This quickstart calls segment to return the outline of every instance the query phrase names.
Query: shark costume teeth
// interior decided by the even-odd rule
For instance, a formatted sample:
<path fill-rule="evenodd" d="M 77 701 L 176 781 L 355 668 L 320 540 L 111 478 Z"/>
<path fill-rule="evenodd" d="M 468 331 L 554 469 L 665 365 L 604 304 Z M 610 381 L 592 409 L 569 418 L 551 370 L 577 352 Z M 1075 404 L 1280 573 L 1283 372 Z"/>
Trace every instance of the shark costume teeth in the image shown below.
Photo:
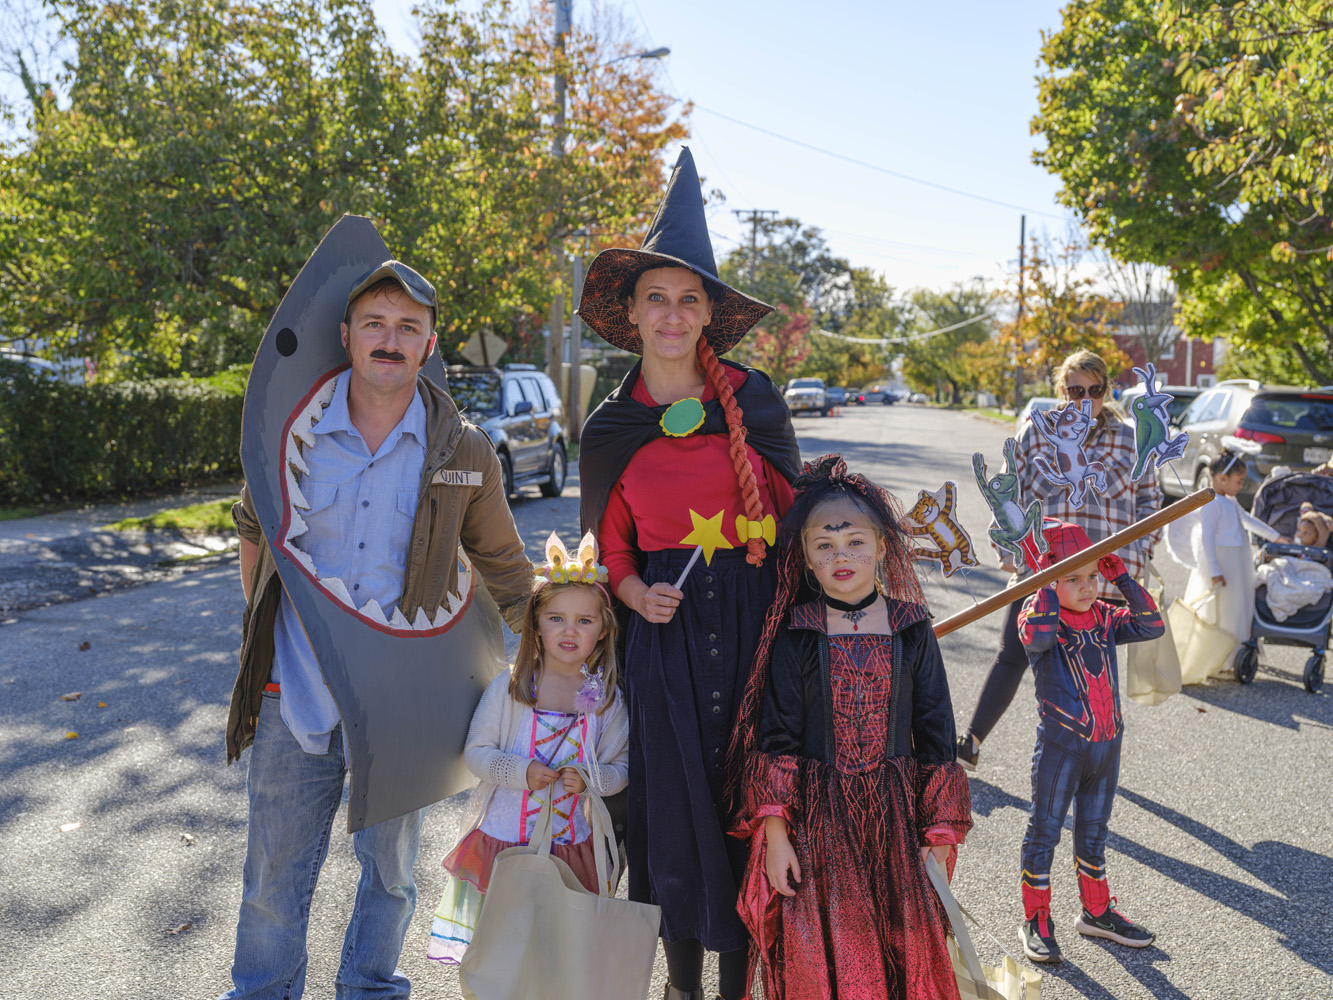
<path fill-rule="evenodd" d="M 313 431 L 334 396 L 340 371 L 330 373 L 293 417 L 290 432 L 285 439 L 285 470 L 283 486 L 288 508 L 288 529 L 283 540 L 283 551 L 307 572 L 318 588 L 348 611 L 379 630 L 402 635 L 433 634 L 445 629 L 467 609 L 473 590 L 472 564 L 461 546 L 457 549 L 458 592 L 447 594 L 447 605 L 436 609 L 433 616 L 423 608 L 418 609 L 413 619 L 409 621 L 404 612 L 395 606 L 387 613 L 377 601 L 371 600 L 358 609 L 345 582 L 337 577 L 321 576 L 309 554 L 301 550 L 295 540 L 308 531 L 308 526 L 299 513 L 311 508 L 300 487 L 300 475 L 308 475 L 309 469 L 303 457 L 303 450 L 317 447 L 318 437 Z"/>

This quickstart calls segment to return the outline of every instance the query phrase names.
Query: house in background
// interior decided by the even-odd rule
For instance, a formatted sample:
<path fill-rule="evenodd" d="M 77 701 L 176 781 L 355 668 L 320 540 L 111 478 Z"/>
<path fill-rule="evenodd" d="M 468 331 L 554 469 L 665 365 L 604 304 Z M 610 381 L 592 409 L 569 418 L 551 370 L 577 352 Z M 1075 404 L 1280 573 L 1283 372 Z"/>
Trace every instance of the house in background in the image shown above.
<path fill-rule="evenodd" d="M 1156 365 L 1159 376 L 1158 384 L 1206 388 L 1216 384 L 1218 371 L 1225 360 L 1228 343 L 1224 337 L 1207 340 L 1185 337 L 1172 320 L 1173 302 L 1145 304 L 1142 323 L 1126 322 L 1133 317 L 1126 315 L 1121 322 L 1112 324 L 1109 329 L 1118 347 L 1132 359 L 1133 366 L 1142 367 L 1146 361 L 1143 339 L 1150 336 L 1162 345 Z M 1114 382 L 1119 389 L 1138 383 L 1138 378 L 1130 368 L 1116 375 Z M 1125 309 L 1127 314 L 1134 307 L 1127 305 Z"/>

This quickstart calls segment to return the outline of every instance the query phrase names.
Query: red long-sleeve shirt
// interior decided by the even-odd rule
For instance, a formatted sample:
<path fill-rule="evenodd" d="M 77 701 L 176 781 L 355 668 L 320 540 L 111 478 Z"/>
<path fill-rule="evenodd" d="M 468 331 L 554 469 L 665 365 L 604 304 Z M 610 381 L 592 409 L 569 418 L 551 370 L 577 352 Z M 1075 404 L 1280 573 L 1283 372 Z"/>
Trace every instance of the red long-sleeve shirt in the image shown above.
<path fill-rule="evenodd" d="M 681 541 L 694 530 L 690 510 L 708 519 L 722 511 L 722 535 L 737 549 L 745 544 L 736 531 L 736 517 L 745 514 L 745 506 L 730 455 L 730 438 L 726 434 L 655 438 L 636 452 L 610 494 L 598 531 L 599 550 L 614 592 L 626 577 L 640 573 L 640 553 L 676 548 L 692 549 L 694 544 Z M 748 444 L 747 452 L 755 474 L 764 514 L 780 519 L 792 502 L 791 486 Z M 634 386 L 632 398 L 651 407 L 659 405 L 649 394 L 641 377 Z M 747 376 L 744 371 L 723 368 L 734 389 L 739 387 Z M 710 384 L 706 384 L 702 398 L 705 402 L 717 396 Z"/>

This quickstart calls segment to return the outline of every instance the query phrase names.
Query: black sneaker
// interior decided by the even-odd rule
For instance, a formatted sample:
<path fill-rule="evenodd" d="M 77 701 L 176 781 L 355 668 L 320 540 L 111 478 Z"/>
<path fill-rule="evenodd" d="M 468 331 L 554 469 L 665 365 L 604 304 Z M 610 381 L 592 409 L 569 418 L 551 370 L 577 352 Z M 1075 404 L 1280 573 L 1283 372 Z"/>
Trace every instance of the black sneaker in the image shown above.
<path fill-rule="evenodd" d="M 1081 916 L 1076 922 L 1076 929 L 1083 935 L 1104 938 L 1126 946 L 1139 948 L 1148 946 L 1154 941 L 1155 935 L 1122 915 L 1111 904 L 1101 916 L 1093 917 L 1085 907 Z M 1113 896 L 1112 904 L 1116 903 Z"/>
<path fill-rule="evenodd" d="M 1048 912 L 1039 912 L 1035 917 L 1022 923 L 1019 929 L 1019 936 L 1024 952 L 1029 959 L 1035 962 L 1054 964 L 1062 961 L 1061 951 L 1054 937 L 1053 924 Z"/>
<path fill-rule="evenodd" d="M 956 745 L 956 760 L 965 769 L 969 771 L 975 771 L 979 760 L 979 748 L 970 734 L 966 734 L 958 738 Z"/>

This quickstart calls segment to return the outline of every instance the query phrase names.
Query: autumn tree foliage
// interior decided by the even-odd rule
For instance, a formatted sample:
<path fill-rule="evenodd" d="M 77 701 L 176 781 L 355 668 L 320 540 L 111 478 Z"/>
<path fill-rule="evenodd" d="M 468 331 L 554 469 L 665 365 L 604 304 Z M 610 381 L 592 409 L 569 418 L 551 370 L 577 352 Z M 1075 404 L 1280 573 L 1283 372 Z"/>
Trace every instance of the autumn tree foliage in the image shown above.
<path fill-rule="evenodd" d="M 650 65 L 619 57 L 638 47 L 631 35 L 596 22 L 570 36 L 562 66 L 571 82 L 566 156 L 555 157 L 550 10 L 538 4 L 429 2 L 420 12 L 420 56 L 400 56 L 389 47 L 367 0 L 291 0 L 269 5 L 240 0 L 149 0 L 136 4 L 55 0 L 49 5 L 76 54 L 58 87 L 34 92 L 23 137 L 0 149 L 0 327 L 8 337 L 34 336 L 63 352 L 151 372 L 209 372 L 250 358 L 270 313 L 323 233 L 344 211 L 373 217 L 393 250 L 435 281 L 441 292 L 439 331 L 446 354 L 480 326 L 520 334 L 545 312 L 553 289 L 552 243 L 579 229 L 618 238 L 645 227 L 662 189 L 665 145 L 685 135 L 685 112 L 660 91 Z"/>
<path fill-rule="evenodd" d="M 811 348 L 811 317 L 808 312 L 796 311 L 782 303 L 766 321 L 749 335 L 751 364 L 767 373 L 780 385 L 797 374 L 801 364 L 809 355 Z"/>

